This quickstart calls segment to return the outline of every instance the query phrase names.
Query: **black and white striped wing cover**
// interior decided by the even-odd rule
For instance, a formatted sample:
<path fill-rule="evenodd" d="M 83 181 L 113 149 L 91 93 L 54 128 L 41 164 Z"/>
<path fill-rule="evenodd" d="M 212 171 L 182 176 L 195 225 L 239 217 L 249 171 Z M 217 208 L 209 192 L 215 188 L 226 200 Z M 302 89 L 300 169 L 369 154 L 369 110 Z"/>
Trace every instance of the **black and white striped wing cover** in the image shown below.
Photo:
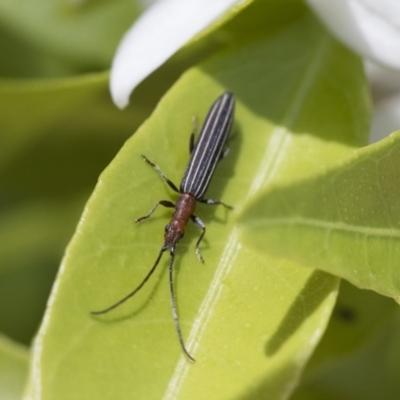
<path fill-rule="evenodd" d="M 187 193 L 192 194 L 197 199 L 202 198 L 208 186 L 213 173 L 223 151 L 233 121 L 235 100 L 233 94 L 229 92 L 225 92 L 218 98 L 211 107 L 200 131 L 199 137 L 195 145 L 181 182 L 180 189 L 181 193 Z"/>

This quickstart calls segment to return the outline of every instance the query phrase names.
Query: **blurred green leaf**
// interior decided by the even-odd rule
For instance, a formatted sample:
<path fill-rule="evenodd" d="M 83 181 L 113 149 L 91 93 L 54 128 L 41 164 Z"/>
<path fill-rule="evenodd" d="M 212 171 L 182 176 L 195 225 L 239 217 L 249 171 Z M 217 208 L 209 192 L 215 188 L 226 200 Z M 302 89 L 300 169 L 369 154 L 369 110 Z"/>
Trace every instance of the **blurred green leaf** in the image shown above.
<path fill-rule="evenodd" d="M 340 292 L 333 316 L 322 340 L 305 371 L 301 384 L 293 396 L 293 400 L 352 400 L 356 399 L 373 400 L 380 398 L 395 400 L 400 397 L 400 387 L 398 377 L 400 373 L 399 363 L 400 351 L 399 331 L 400 327 L 400 314 L 398 306 L 395 302 L 371 291 L 359 290 L 342 280 Z"/>
<path fill-rule="evenodd" d="M 37 330 L 43 315 L 48 296 L 56 275 L 58 265 L 67 241 L 73 232 L 84 203 L 84 197 L 79 197 L 68 202 L 33 201 L 3 208 L 0 214 L 0 267 L 0 331 L 6 334 L 13 339 L 30 346 L 33 337 Z"/>
<path fill-rule="evenodd" d="M 18 0 L 1 0 L 0 5 L 0 29 L 2 33 L 0 43 L 2 50 L 7 52 L 8 58 L 3 55 L 0 70 L 0 75 L 16 77 L 55 76 L 62 76 L 78 72 L 102 70 L 109 67 L 116 48 L 123 34 L 142 10 L 137 1 L 127 0 L 103 0 L 80 2 L 65 0 L 60 1 L 46 0 Z"/>
<path fill-rule="evenodd" d="M 92 188 L 100 172 L 109 162 L 127 138 L 150 111 L 143 104 L 143 108 L 129 108 L 123 112 L 117 110 L 110 100 L 107 86 L 108 74 L 103 73 L 84 76 L 77 78 L 44 81 L 18 82 L 0 82 L 0 104 L 2 111 L 0 118 L 2 129 L 0 140 L 1 155 L 0 160 L 0 185 L 3 196 L 15 197 L 32 196 L 38 197 L 47 196 L 54 198 L 64 198 Z"/>
<path fill-rule="evenodd" d="M 358 287 L 370 289 L 400 301 L 400 275 L 398 265 L 400 254 L 400 211 L 398 178 L 400 169 L 400 131 L 378 143 L 356 150 L 345 159 L 328 169 L 323 170 L 306 180 L 294 184 L 268 188 L 247 211 L 243 217 L 246 239 L 268 253 L 290 259 L 301 264 L 320 269 L 346 279 Z"/>
<path fill-rule="evenodd" d="M 234 47 L 205 64 L 186 73 L 161 101 L 151 117 L 127 143 L 102 175 L 63 261 L 35 347 L 30 386 L 31 394 L 41 393 L 43 399 L 98 398 L 106 399 L 157 398 L 283 398 L 288 395 L 325 328 L 335 301 L 338 281 L 330 275 L 300 267 L 295 264 L 268 257 L 242 242 L 242 229 L 235 221 L 241 210 L 264 186 L 277 182 L 295 181 L 312 173 L 322 165 L 330 165 L 350 152 L 351 147 L 365 143 L 369 117 L 368 98 L 360 61 L 333 40 L 308 14 L 287 28 L 241 47 Z M 157 175 L 141 161 L 141 152 L 156 162 L 173 181 L 178 182 L 188 158 L 188 140 L 193 114 L 203 119 L 212 101 L 225 89 L 233 91 L 237 98 L 237 111 L 230 155 L 220 163 L 207 196 L 222 199 L 236 208 L 233 212 L 199 204 L 197 213 L 208 225 L 207 235 L 202 247 L 205 265 L 199 265 L 192 249 L 199 232 L 190 225 L 179 247 L 175 268 L 178 308 L 187 345 L 198 361 L 192 365 L 182 354 L 170 316 L 165 257 L 154 277 L 137 297 L 106 316 L 96 318 L 89 316 L 89 311 L 107 306 L 134 288 L 152 265 L 162 244 L 162 232 L 171 212 L 159 210 L 153 218 L 140 226 L 133 225 L 134 218 L 144 214 L 159 198 L 169 198 L 170 194 Z"/>
<path fill-rule="evenodd" d="M 28 349 L 13 342 L 4 336 L 0 335 L 0 398 L 6 400 L 17 400 L 21 399 L 28 374 L 28 358 L 29 356 Z"/>

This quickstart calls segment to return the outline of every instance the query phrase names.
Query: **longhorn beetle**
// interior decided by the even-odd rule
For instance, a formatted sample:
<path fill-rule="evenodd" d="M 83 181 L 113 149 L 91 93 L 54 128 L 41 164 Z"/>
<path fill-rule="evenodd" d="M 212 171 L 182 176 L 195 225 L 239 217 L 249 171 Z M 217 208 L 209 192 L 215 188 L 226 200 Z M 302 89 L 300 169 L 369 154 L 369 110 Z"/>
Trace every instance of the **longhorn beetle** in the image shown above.
<path fill-rule="evenodd" d="M 202 220 L 194 214 L 196 202 L 214 205 L 221 205 L 232 210 L 232 207 L 218 200 L 212 199 L 207 199 L 203 197 L 219 160 L 227 154 L 226 142 L 233 122 L 235 101 L 232 93 L 224 92 L 212 105 L 201 128 L 198 140 L 194 144 L 194 129 L 191 134 L 189 145 L 191 155 L 179 188 L 169 179 L 165 176 L 161 169 L 146 157 L 142 155 L 143 160 L 152 167 L 164 179 L 171 189 L 180 194 L 175 204 L 168 200 L 159 200 L 146 215 L 136 219 L 136 224 L 150 217 L 159 205 L 175 209 L 170 222 L 165 228 L 164 243 L 153 266 L 140 284 L 131 292 L 117 302 L 105 309 L 90 312 L 97 315 L 106 313 L 114 309 L 136 294 L 148 280 L 155 270 L 164 252 L 170 249 L 169 276 L 170 296 L 172 313 L 179 341 L 183 351 L 191 361 L 195 361 L 186 348 L 183 340 L 176 306 L 173 282 L 173 267 L 176 245 L 183 236 L 185 228 L 190 218 L 202 231 L 196 245 L 196 254 L 200 261 L 204 262 L 199 246 L 205 234 L 206 227 Z"/>

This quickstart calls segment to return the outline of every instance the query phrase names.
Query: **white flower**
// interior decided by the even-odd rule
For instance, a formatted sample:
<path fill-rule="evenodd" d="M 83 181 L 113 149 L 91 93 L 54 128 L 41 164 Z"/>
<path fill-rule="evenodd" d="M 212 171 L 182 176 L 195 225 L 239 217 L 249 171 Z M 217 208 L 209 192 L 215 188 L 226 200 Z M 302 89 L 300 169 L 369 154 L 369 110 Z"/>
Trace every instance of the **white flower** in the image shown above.
<path fill-rule="evenodd" d="M 331 32 L 355 51 L 363 56 L 378 62 L 392 68 L 400 69 L 400 0 L 306 0 L 310 6 L 326 25 Z"/>
<path fill-rule="evenodd" d="M 159 0 L 150 7 L 146 11 L 136 22 L 125 35 L 116 53 L 111 70 L 110 85 L 111 94 L 114 102 L 118 107 L 123 108 L 128 105 L 131 92 L 141 81 L 162 64 L 181 47 L 198 33 L 218 19 L 232 7 L 244 1 L 242 0 Z"/>

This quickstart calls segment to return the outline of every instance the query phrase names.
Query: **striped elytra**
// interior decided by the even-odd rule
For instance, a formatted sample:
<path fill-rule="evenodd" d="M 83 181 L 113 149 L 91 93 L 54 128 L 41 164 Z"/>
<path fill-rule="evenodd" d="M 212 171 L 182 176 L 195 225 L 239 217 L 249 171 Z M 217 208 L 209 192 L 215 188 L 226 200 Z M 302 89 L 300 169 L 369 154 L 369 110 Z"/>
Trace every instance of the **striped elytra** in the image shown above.
<path fill-rule="evenodd" d="M 186 193 L 191 194 L 197 198 L 201 198 L 206 191 L 217 164 L 223 155 L 223 153 L 233 120 L 235 103 L 233 95 L 229 92 L 224 92 L 214 103 L 210 109 L 200 131 L 199 137 L 193 149 L 180 186 L 181 193 Z"/>

